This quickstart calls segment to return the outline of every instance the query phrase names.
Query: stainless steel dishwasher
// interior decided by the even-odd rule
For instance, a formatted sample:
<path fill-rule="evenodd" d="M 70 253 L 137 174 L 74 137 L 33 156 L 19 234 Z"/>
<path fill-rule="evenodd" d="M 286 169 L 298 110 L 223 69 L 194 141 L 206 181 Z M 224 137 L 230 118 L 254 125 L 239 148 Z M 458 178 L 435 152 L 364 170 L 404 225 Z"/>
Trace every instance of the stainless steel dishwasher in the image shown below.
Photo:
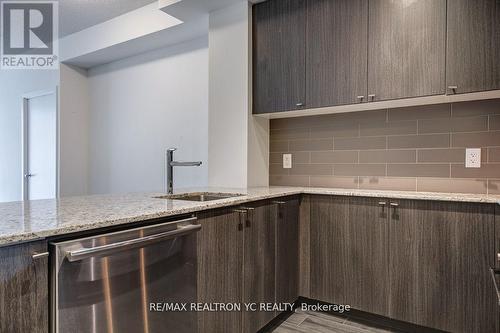
<path fill-rule="evenodd" d="M 153 303 L 185 303 L 196 302 L 197 287 L 196 238 L 201 226 L 196 223 L 196 217 L 151 226 L 51 244 L 52 270 L 51 278 L 52 288 L 52 310 L 51 331 L 55 333 L 145 333 L 173 332 L 190 333 L 197 331 L 196 313 L 184 311 L 151 311 Z"/>

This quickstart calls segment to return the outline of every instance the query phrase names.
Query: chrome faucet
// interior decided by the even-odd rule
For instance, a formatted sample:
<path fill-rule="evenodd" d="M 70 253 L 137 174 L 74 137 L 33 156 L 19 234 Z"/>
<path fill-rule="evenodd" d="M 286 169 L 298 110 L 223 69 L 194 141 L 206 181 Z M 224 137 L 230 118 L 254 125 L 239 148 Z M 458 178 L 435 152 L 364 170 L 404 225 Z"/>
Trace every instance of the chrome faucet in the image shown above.
<path fill-rule="evenodd" d="M 201 161 L 195 162 L 184 162 L 174 161 L 173 158 L 173 153 L 178 149 L 176 148 L 169 148 L 166 152 L 166 161 L 165 166 L 166 170 L 165 187 L 167 194 L 173 194 L 173 167 L 180 166 L 201 166 L 202 162 Z"/>

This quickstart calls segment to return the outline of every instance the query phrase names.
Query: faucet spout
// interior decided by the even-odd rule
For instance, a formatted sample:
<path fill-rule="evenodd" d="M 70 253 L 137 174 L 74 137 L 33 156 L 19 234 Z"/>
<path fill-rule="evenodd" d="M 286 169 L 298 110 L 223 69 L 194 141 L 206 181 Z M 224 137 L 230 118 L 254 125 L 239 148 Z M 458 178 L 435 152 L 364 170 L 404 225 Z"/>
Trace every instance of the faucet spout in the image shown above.
<path fill-rule="evenodd" d="M 203 165 L 201 161 L 191 162 L 182 162 L 173 160 L 173 154 L 177 149 L 175 148 L 171 148 L 166 150 L 165 169 L 166 169 L 165 174 L 166 174 L 165 181 L 165 189 L 168 194 L 173 194 L 173 167 L 188 166 L 199 166 Z"/>

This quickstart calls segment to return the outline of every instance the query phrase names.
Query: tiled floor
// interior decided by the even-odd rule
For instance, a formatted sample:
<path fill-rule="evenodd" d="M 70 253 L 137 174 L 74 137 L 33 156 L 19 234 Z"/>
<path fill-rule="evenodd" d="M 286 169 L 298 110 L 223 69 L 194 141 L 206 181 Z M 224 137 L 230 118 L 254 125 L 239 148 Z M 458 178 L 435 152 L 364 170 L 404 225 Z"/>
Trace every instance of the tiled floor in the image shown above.
<path fill-rule="evenodd" d="M 379 333 L 398 332 L 398 331 L 389 330 L 373 327 L 365 324 L 355 322 L 349 319 L 316 312 L 302 312 L 298 311 L 289 317 L 288 317 L 286 321 L 273 331 L 273 333 L 364 333 L 375 332 Z"/>

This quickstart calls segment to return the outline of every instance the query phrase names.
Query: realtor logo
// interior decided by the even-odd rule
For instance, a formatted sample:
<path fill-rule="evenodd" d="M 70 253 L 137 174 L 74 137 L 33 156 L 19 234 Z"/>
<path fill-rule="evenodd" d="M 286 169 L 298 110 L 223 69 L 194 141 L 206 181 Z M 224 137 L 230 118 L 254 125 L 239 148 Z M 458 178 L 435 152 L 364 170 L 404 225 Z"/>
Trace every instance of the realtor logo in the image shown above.
<path fill-rule="evenodd" d="M 58 54 L 58 3 L 55 1 L 1 1 L 1 42 L 0 69 L 59 69 Z"/>

